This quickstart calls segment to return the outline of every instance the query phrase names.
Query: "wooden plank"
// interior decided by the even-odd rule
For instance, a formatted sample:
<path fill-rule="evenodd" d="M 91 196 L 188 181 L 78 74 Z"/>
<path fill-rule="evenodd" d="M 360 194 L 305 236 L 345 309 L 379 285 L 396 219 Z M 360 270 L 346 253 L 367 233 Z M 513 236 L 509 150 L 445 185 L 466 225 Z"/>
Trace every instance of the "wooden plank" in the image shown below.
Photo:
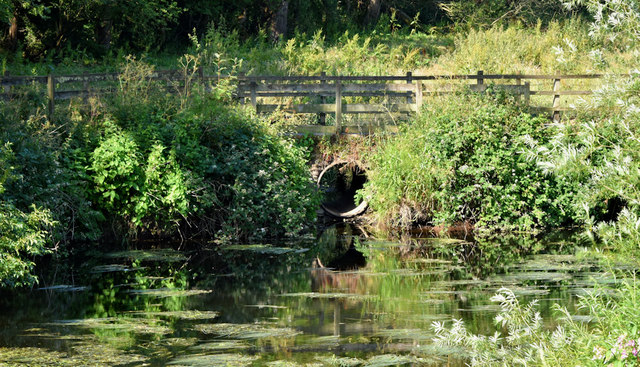
<path fill-rule="evenodd" d="M 257 107 L 257 102 L 256 87 L 256 83 L 255 81 L 251 81 L 250 84 L 250 97 L 251 103 L 254 109 L 258 108 Z"/>
<path fill-rule="evenodd" d="M 0 85 L 4 87 L 7 86 L 12 86 L 36 84 L 46 84 L 48 79 L 47 76 L 9 76 L 5 77 L 0 77 Z"/>
<path fill-rule="evenodd" d="M 415 91 L 416 99 L 416 111 L 420 111 L 421 108 L 423 103 L 423 85 L 422 81 L 416 81 L 416 87 Z"/>
<path fill-rule="evenodd" d="M 395 134 L 398 133 L 398 126 L 393 124 L 385 125 L 379 125 L 368 124 L 364 125 L 349 125 L 343 127 L 343 134 L 368 135 L 370 135 L 375 133 L 386 132 Z"/>
<path fill-rule="evenodd" d="M 257 113 L 270 113 L 279 110 L 291 113 L 306 114 L 328 113 L 335 114 L 336 111 L 335 104 L 306 104 L 288 105 L 266 104 L 257 104 Z M 416 111 L 415 104 L 392 104 L 387 106 L 379 104 L 342 104 L 342 108 L 341 112 L 344 114 L 354 114 L 369 113 L 373 114 L 388 113 L 411 113 Z"/>
<path fill-rule="evenodd" d="M 347 97 L 351 96 L 356 97 L 378 97 L 382 96 L 393 97 L 406 97 L 410 92 L 387 92 L 383 91 L 379 92 L 372 91 L 370 92 L 344 92 L 342 97 Z M 333 96 L 335 93 L 325 92 L 314 94 L 308 94 L 296 92 L 260 92 L 257 97 L 286 97 Z M 582 95 L 590 95 L 594 93 L 591 91 L 576 91 L 566 90 L 564 91 L 530 91 L 530 95 L 539 95 L 552 96 L 557 94 L 560 95 L 577 96 Z M 486 90 L 486 86 L 492 85 L 501 88 L 507 89 L 514 93 L 520 92 L 520 93 L 524 94 L 524 86 L 512 85 L 490 84 L 484 84 Z M 429 91 L 423 90 L 423 95 L 439 95 L 459 92 L 454 89 L 444 90 Z M 244 91 L 239 93 L 239 97 L 250 97 L 250 92 Z M 472 91 L 483 91 L 485 90 L 478 90 L 476 84 L 470 84 L 469 86 Z"/>
<path fill-rule="evenodd" d="M 382 82 L 395 81 L 407 81 L 407 75 L 395 76 L 275 76 L 251 76 L 205 75 L 201 72 L 200 79 L 205 80 L 218 80 L 230 78 L 234 78 L 239 81 L 255 80 L 260 81 L 315 81 L 320 82 L 325 81 L 329 82 L 340 81 L 378 81 Z M 530 74 L 506 74 L 500 75 L 484 74 L 480 75 L 474 74 L 467 75 L 411 75 L 411 81 L 421 80 L 464 79 L 478 80 L 525 79 L 597 79 L 605 76 L 601 74 L 534 75 Z M 116 80 L 121 74 L 117 72 L 105 73 L 71 74 L 55 76 L 59 84 L 87 81 L 91 82 Z M 0 78 L 0 86 L 22 85 L 36 83 L 44 84 L 48 81 L 46 76 L 8 76 Z M 160 70 L 153 73 L 151 78 L 154 79 L 170 77 L 176 79 L 185 79 L 180 70 Z M 622 76 L 627 74 L 614 74 Z"/>
<path fill-rule="evenodd" d="M 49 74 L 48 76 L 47 83 L 48 106 L 48 118 L 50 121 L 53 119 L 55 106 L 55 79 L 53 75 Z"/>
<path fill-rule="evenodd" d="M 325 85 L 321 84 L 261 84 L 256 85 L 255 92 L 261 94 L 264 92 L 287 92 L 312 93 L 314 94 L 335 92 L 335 84 L 329 84 Z M 369 92 L 373 91 L 378 92 L 382 91 L 401 92 L 413 92 L 414 88 L 413 84 L 397 84 L 342 84 L 342 92 Z"/>
<path fill-rule="evenodd" d="M 120 73 L 113 72 L 115 73 L 96 73 L 78 74 L 64 75 L 56 76 L 57 83 L 62 84 L 70 83 L 93 82 L 110 81 L 114 81 L 118 79 Z"/>
<path fill-rule="evenodd" d="M 335 126 L 317 125 L 300 125 L 293 128 L 298 134 L 305 135 L 331 135 L 335 134 Z"/>
<path fill-rule="evenodd" d="M 324 113 L 319 113 L 317 117 L 318 119 L 318 123 L 321 125 L 326 125 L 326 114 Z M 320 102 L 321 104 L 325 104 L 327 102 L 327 98 L 328 96 L 320 94 Z M 325 79 L 322 79 L 320 82 L 322 86 L 327 87 L 329 87 L 328 86 Z M 326 72 L 322 72 L 320 77 L 324 77 L 326 76 Z"/>
<path fill-rule="evenodd" d="M 490 80 L 511 79 L 577 79 L 599 79 L 605 76 L 602 74 L 595 74 L 573 75 L 543 75 L 521 74 L 514 74 L 492 75 L 485 74 L 480 77 L 485 80 L 492 79 Z M 455 75 L 453 79 L 476 79 L 480 76 L 471 74 L 473 75 Z M 421 78 L 416 76 L 415 76 L 414 79 Z M 443 78 L 445 77 L 439 76 Z"/>
<path fill-rule="evenodd" d="M 524 94 L 528 87 L 521 85 L 516 85 L 494 84 L 470 84 L 469 87 L 471 91 L 478 92 L 483 92 L 492 87 L 492 88 L 504 90 L 513 93 Z"/>
<path fill-rule="evenodd" d="M 342 107 L 343 109 L 342 100 L 342 85 L 338 81 L 335 85 L 335 113 L 334 111 L 335 117 L 335 130 L 336 134 L 340 134 L 341 130 L 342 116 Z"/>
<path fill-rule="evenodd" d="M 397 133 L 399 128 L 395 125 L 348 125 L 343 127 L 343 134 L 350 134 L 367 135 L 379 132 Z M 299 135 L 313 135 L 320 136 L 335 135 L 335 126 L 313 125 L 299 125 L 292 128 Z"/>
<path fill-rule="evenodd" d="M 306 92 L 257 92 L 256 94 L 258 98 L 265 98 L 272 97 L 276 98 L 283 97 L 296 97 L 300 98 L 309 97 L 331 97 L 335 96 L 335 92 L 320 92 L 316 93 Z M 368 92 L 343 92 L 342 97 L 400 97 L 405 98 L 413 94 L 413 92 L 401 92 L 372 91 Z M 238 91 L 237 98 L 246 98 L 250 97 L 250 92 L 245 90 L 241 91 Z"/>
<path fill-rule="evenodd" d="M 461 75 L 412 75 L 411 80 L 418 80 L 463 79 L 475 80 L 480 79 L 487 80 L 514 79 L 596 79 L 604 77 L 604 74 L 578 74 L 556 75 L 511 74 L 463 74 Z M 254 78 L 261 81 L 319 81 L 323 80 L 332 81 L 407 81 L 407 75 L 401 76 L 323 76 L 263 76 L 244 77 L 247 78 Z"/>
<path fill-rule="evenodd" d="M 551 107 L 547 107 L 535 106 L 530 107 L 535 110 L 545 111 L 545 112 L 564 111 L 572 111 L 576 109 L 569 107 L 555 107 L 557 108 Z"/>
<path fill-rule="evenodd" d="M 552 116 L 554 122 L 556 123 L 560 121 L 560 111 L 558 110 L 560 103 L 560 95 L 556 93 L 553 97 L 552 107 L 554 108 L 553 117 Z M 561 79 L 554 79 L 553 82 L 553 91 L 557 93 L 560 89 L 560 87 Z"/>
<path fill-rule="evenodd" d="M 531 91 L 531 95 L 537 95 L 554 96 L 559 95 L 557 96 L 574 95 L 590 95 L 594 93 L 591 91 L 576 91 L 566 90 L 562 91 L 558 90 L 559 91 Z"/>

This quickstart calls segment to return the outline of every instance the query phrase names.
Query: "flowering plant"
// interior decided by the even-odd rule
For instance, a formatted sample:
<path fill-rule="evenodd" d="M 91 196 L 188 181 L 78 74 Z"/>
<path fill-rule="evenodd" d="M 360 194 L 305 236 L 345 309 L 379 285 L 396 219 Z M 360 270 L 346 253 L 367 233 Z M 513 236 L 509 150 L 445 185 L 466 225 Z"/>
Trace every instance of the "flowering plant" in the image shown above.
<path fill-rule="evenodd" d="M 618 337 L 616 341 L 609 350 L 608 350 L 602 346 L 595 346 L 593 349 L 593 355 L 592 360 L 597 361 L 602 361 L 603 363 L 615 366 L 640 366 L 639 348 L 640 346 L 640 338 L 633 338 L 624 333 Z"/>

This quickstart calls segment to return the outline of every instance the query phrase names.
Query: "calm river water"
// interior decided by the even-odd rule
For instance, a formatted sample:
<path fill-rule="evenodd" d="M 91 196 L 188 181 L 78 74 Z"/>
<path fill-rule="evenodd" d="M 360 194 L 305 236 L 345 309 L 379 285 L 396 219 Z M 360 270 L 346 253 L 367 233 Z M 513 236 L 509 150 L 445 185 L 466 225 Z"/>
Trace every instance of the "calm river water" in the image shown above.
<path fill-rule="evenodd" d="M 552 305 L 557 302 L 574 312 L 577 296 L 597 285 L 615 281 L 588 258 L 577 236 L 556 234 L 542 238 L 503 236 L 472 241 L 413 237 L 401 242 L 374 240 L 348 226 L 327 228 L 319 237 L 284 243 L 223 246 L 212 244 L 193 251 L 170 250 L 149 246 L 139 250 L 111 253 L 87 252 L 78 263 L 54 265 L 48 282 L 22 294 L 0 299 L 0 365 L 59 366 L 113 365 L 124 366 L 379 366 L 464 365 L 464 354 L 432 346 L 432 322 L 462 319 L 473 332 L 493 333 L 497 305 L 489 300 L 500 287 L 510 287 L 524 302 L 539 298 L 541 312 L 549 324 Z"/>

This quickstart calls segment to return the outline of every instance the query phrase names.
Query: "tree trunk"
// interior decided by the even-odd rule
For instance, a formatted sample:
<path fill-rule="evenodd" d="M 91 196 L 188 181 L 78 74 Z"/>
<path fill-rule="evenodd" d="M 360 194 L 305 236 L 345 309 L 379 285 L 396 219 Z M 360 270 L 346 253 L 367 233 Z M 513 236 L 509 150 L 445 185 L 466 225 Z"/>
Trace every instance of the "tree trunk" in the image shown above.
<path fill-rule="evenodd" d="M 286 37 L 287 29 L 288 8 L 289 2 L 288 0 L 283 0 L 280 5 L 273 19 L 272 24 L 272 39 L 274 42 L 278 42 Z"/>
<path fill-rule="evenodd" d="M 18 42 L 18 23 L 17 16 L 14 15 L 11 20 L 7 38 L 7 48 L 10 50 L 14 50 L 17 48 Z"/>
<path fill-rule="evenodd" d="M 382 0 L 370 0 L 368 6 L 367 10 L 366 23 L 367 26 L 371 26 L 376 24 L 380 15 Z"/>
<path fill-rule="evenodd" d="M 100 23 L 98 29 L 98 42 L 103 48 L 106 52 L 110 49 L 112 41 L 112 31 L 113 21 L 110 19 L 103 19 Z"/>

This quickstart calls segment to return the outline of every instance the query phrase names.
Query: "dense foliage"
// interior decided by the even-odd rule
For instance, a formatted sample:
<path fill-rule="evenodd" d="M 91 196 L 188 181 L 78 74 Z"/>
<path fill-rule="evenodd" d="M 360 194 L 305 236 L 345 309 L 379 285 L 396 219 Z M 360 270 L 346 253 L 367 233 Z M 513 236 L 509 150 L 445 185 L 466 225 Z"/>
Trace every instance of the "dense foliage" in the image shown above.
<path fill-rule="evenodd" d="M 30 259 L 35 255 L 40 255 L 47 252 L 46 245 L 47 236 L 46 227 L 54 225 L 49 212 L 33 205 L 27 212 L 20 211 L 10 200 L 0 199 L 0 287 L 15 287 L 33 284 L 36 280 L 31 272 L 35 263 Z M 9 165 L 12 160 L 13 153 L 11 149 L 11 145 L 7 143 L 5 146 L 0 147 L 0 195 L 4 194 L 6 181 L 14 178 L 13 168 Z"/>
<path fill-rule="evenodd" d="M 567 366 L 571 365 L 592 366 L 610 365 L 615 366 L 637 366 L 640 361 L 639 339 L 637 332 L 640 321 L 640 313 L 637 307 L 636 300 L 640 292 L 634 278 L 623 281 L 620 289 L 613 291 L 613 297 L 607 296 L 604 291 L 590 293 L 580 298 L 578 308 L 588 311 L 589 327 L 579 321 L 564 308 L 558 305 L 554 306 L 557 316 L 556 321 L 558 325 L 552 330 L 546 328 L 539 311 L 538 302 L 534 301 L 525 305 L 508 289 L 502 288 L 491 300 L 500 304 L 500 311 L 495 318 L 495 323 L 499 330 L 492 336 L 479 335 L 470 332 L 461 320 L 455 320 L 449 328 L 443 322 L 434 322 L 432 326 L 436 333 L 435 344 L 448 347 L 463 347 L 470 355 L 470 366 L 538 365 L 543 366 Z"/>
<path fill-rule="evenodd" d="M 573 212 L 569 209 L 573 187 L 569 183 L 547 175 L 523 154 L 525 137 L 546 141 L 549 137 L 544 118 L 534 117 L 523 111 L 521 106 L 504 96 L 456 96 L 452 98 L 431 101 L 416 122 L 408 126 L 400 137 L 391 140 L 375 155 L 364 192 L 374 210 L 393 223 L 405 223 L 417 220 L 448 224 L 460 221 L 469 221 L 481 226 L 523 228 L 559 226 L 571 221 Z"/>
<path fill-rule="evenodd" d="M 153 67 L 131 60 L 125 67 L 118 92 L 110 97 L 92 100 L 89 106 L 71 104 L 68 110 L 59 109 L 52 122 L 42 115 L 42 101 L 31 92 L 10 104 L 3 104 L 0 110 L 0 135 L 5 143 L 0 160 L 0 251 L 1 259 L 0 280 L 7 285 L 24 285 L 34 281 L 30 271 L 33 263 L 25 257 L 45 253 L 45 243 L 58 243 L 58 254 L 64 254 L 81 240 L 95 240 L 106 235 L 122 238 L 134 238 L 142 236 L 183 237 L 208 236 L 236 241 L 241 239 L 275 237 L 299 233 L 312 223 L 317 205 L 317 198 L 306 167 L 305 150 L 289 139 L 279 136 L 277 130 L 241 109 L 228 106 L 227 93 L 223 84 L 210 94 L 200 85 L 177 97 L 165 94 L 159 86 L 147 78 Z"/>
<path fill-rule="evenodd" d="M 518 21 L 531 26 L 540 18 L 546 23 L 568 14 L 558 1 L 552 0 L 530 0 L 518 2 L 507 0 L 475 1 L 357 0 L 340 1 L 334 0 L 243 0 L 239 1 L 165 0 L 110 1 L 102 0 L 80 1 L 25 1 L 9 0 L 0 4 L 0 39 L 3 49 L 18 57 L 33 60 L 62 60 L 68 57 L 75 57 L 86 60 L 125 52 L 155 51 L 169 48 L 183 50 L 188 41 L 189 34 L 203 35 L 211 25 L 226 33 L 234 33 L 243 40 L 255 38 L 273 41 L 291 38 L 301 34 L 313 34 L 320 31 L 334 40 L 346 31 L 356 33 L 368 29 L 391 31 L 407 28 L 419 31 L 439 31 L 451 28 L 457 29 L 484 28 L 498 24 Z"/>

